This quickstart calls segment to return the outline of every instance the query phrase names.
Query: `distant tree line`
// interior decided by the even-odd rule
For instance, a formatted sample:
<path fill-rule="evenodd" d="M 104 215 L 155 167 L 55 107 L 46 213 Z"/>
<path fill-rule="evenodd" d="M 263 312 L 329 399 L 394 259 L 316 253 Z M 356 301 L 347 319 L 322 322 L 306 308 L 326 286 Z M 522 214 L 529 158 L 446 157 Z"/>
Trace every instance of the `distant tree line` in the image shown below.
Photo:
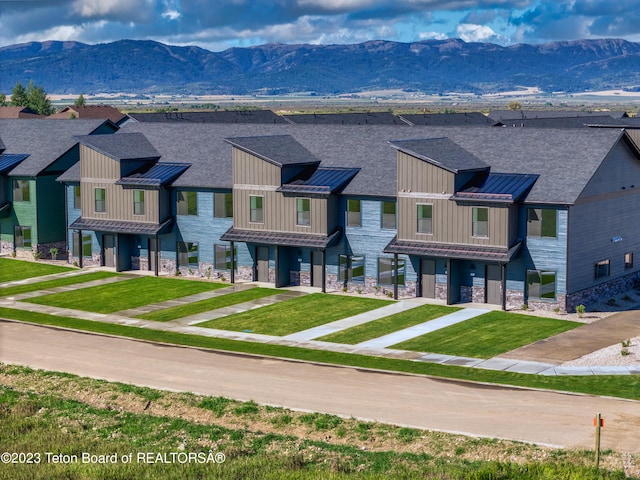
<path fill-rule="evenodd" d="M 7 98 L 5 93 L 0 93 L 0 106 L 20 106 L 28 108 L 42 115 L 48 116 L 52 114 L 56 111 L 42 86 L 36 85 L 31 80 L 26 88 L 19 82 L 13 87 L 10 101 L 7 103 Z M 75 106 L 85 106 L 85 100 L 81 93 L 74 103 Z"/>

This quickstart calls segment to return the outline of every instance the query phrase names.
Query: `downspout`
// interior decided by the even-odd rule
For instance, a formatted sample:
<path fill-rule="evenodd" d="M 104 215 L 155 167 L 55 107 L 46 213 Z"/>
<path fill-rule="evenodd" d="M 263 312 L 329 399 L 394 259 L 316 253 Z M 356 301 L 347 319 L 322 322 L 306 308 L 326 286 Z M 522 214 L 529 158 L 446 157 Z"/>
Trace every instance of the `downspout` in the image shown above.
<path fill-rule="evenodd" d="M 230 241 L 230 250 L 231 260 L 230 283 L 233 284 L 235 283 L 235 259 L 234 250 L 235 252 L 234 245 L 234 241 Z"/>
<path fill-rule="evenodd" d="M 501 282 L 501 297 L 502 310 L 506 312 L 506 288 L 507 280 L 506 276 L 507 272 L 507 264 L 505 263 L 501 263 L 501 277 L 502 275 Z"/>
<path fill-rule="evenodd" d="M 394 291 L 393 295 L 395 300 L 399 299 L 398 298 L 398 281 L 399 277 L 398 272 L 399 268 L 398 267 L 398 255 L 396 252 L 394 255 Z"/>
<path fill-rule="evenodd" d="M 154 273 L 157 278 L 159 275 L 159 271 L 160 251 L 159 240 L 159 236 L 156 232 L 155 237 L 155 249 L 154 254 L 156 258 L 155 260 Z"/>
<path fill-rule="evenodd" d="M 322 249 L 321 251 L 322 257 L 322 286 L 321 284 L 322 289 L 322 293 L 326 293 L 326 249 Z M 312 269 L 313 271 L 313 267 L 312 265 Z"/>

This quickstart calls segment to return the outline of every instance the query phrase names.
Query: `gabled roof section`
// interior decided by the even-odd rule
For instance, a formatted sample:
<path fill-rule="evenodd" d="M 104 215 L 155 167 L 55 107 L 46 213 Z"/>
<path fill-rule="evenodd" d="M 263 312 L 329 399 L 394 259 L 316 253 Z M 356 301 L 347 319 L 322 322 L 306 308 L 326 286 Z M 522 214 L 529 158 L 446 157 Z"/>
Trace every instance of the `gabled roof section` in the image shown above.
<path fill-rule="evenodd" d="M 122 178 L 115 182 L 118 185 L 133 187 L 141 186 L 154 187 L 159 187 L 163 185 L 169 184 L 174 180 L 188 168 L 191 164 L 169 163 L 164 163 L 158 162 L 147 171 L 142 173 L 138 173 Z"/>
<path fill-rule="evenodd" d="M 530 190 L 540 175 L 525 174 L 490 173 L 480 185 L 472 186 L 466 188 L 454 194 L 451 198 L 458 201 L 502 202 L 507 203 L 513 203 L 521 200 Z"/>
<path fill-rule="evenodd" d="M 35 111 L 27 107 L 21 106 L 0 106 L 0 118 L 5 119 L 43 119 L 47 117 L 39 114 Z"/>
<path fill-rule="evenodd" d="M 142 133 L 124 133 L 117 135 L 90 135 L 77 137 L 78 141 L 82 144 L 117 161 L 136 160 L 158 160 L 161 155 Z"/>
<path fill-rule="evenodd" d="M 300 165 L 319 164 L 320 160 L 290 135 L 274 135 L 270 136 L 241 137 L 227 138 L 224 139 L 233 146 L 279 167 L 290 165 Z"/>
<path fill-rule="evenodd" d="M 94 132 L 106 129 L 118 130 L 116 126 L 108 120 L 67 120 L 47 121 L 27 119 L 14 120 L 6 119 L 0 119 L 0 130 L 3 140 L 8 151 L 28 153 L 29 157 L 23 161 L 9 173 L 13 176 L 36 176 L 40 174 L 71 150 L 79 142 L 74 136 L 88 135 Z"/>
<path fill-rule="evenodd" d="M 30 155 L 26 154 L 0 154 L 0 175 L 4 175 L 10 171 L 21 162 L 26 159 Z"/>
<path fill-rule="evenodd" d="M 360 170 L 359 168 L 342 168 L 320 167 L 307 179 L 299 179 L 283 185 L 276 190 L 280 192 L 298 194 L 322 194 L 326 195 L 338 192 L 342 190 Z"/>
<path fill-rule="evenodd" d="M 60 111 L 46 118 L 52 119 L 68 119 L 72 118 L 91 119 L 108 119 L 117 124 L 121 123 L 126 118 L 126 114 L 122 113 L 116 108 L 109 105 L 87 105 L 83 106 L 67 106 Z"/>
<path fill-rule="evenodd" d="M 454 173 L 465 171 L 483 170 L 490 168 L 487 164 L 471 153 L 445 136 L 439 138 L 433 138 L 410 140 L 393 140 L 389 142 L 392 146 L 398 150 Z"/>

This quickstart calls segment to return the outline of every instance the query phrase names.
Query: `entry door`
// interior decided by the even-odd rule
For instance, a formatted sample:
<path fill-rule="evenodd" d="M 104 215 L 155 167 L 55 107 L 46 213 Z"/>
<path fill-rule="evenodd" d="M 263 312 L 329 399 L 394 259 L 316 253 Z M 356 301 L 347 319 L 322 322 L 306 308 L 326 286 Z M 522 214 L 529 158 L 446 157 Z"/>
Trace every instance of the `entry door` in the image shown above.
<path fill-rule="evenodd" d="M 322 287 L 323 268 L 323 264 L 322 257 L 323 256 L 322 252 L 316 251 L 312 251 L 312 286 L 317 287 Z"/>
<path fill-rule="evenodd" d="M 500 265 L 490 264 L 486 266 L 486 283 L 485 287 L 486 295 L 486 303 L 491 304 L 501 304 L 501 293 L 502 273 L 502 269 Z"/>
<path fill-rule="evenodd" d="M 435 298 L 436 268 L 436 264 L 435 260 L 431 259 L 423 259 L 421 262 L 421 296 L 428 298 Z"/>
<path fill-rule="evenodd" d="M 148 243 L 148 263 L 150 271 L 157 272 L 157 253 L 158 249 L 157 245 L 158 241 L 154 238 L 149 238 Z"/>
<path fill-rule="evenodd" d="M 269 282 L 269 247 L 257 247 L 257 276 L 256 281 L 263 282 Z"/>
<path fill-rule="evenodd" d="M 104 235 L 103 238 L 104 262 L 104 266 L 109 267 L 115 267 L 115 235 Z"/>

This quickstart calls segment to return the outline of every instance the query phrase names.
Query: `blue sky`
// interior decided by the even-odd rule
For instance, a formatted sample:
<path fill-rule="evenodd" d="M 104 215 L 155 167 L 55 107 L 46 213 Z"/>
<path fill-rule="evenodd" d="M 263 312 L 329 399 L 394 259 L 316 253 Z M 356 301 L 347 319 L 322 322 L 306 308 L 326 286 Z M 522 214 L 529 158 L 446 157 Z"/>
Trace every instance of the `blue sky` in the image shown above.
<path fill-rule="evenodd" d="M 245 0 L 0 0 L 0 46 L 31 41 L 72 40 L 93 44 L 113 41 L 125 38 L 154 40 L 174 45 L 196 45 L 216 52 L 234 46 L 248 46 L 269 43 L 297 43 L 330 44 L 356 43 L 378 39 L 408 42 L 430 39 L 460 38 L 466 41 L 490 42 L 505 45 L 520 43 L 541 43 L 589 38 L 622 38 L 632 41 L 640 41 L 640 0 L 563 0 L 548 2 L 531 0 Z"/>

